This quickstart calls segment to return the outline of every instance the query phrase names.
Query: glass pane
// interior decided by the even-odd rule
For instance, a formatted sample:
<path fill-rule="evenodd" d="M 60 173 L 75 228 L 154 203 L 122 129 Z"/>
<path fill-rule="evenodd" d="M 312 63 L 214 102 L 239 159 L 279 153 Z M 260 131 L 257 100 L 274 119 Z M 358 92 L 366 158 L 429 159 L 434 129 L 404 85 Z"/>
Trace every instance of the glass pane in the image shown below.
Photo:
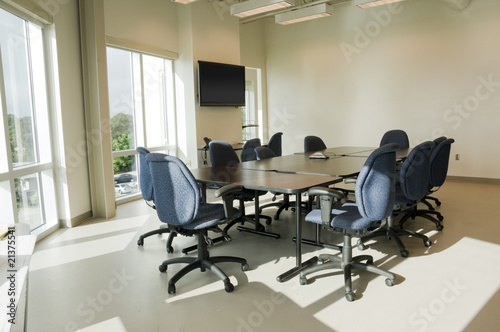
<path fill-rule="evenodd" d="M 134 102 L 133 94 L 131 52 L 112 48 L 107 48 L 108 70 L 108 82 L 110 109 L 110 125 L 112 141 L 112 151 L 118 151 L 132 149 L 136 148 L 134 133 Z"/>
<path fill-rule="evenodd" d="M 137 155 L 127 155 L 129 156 L 118 157 L 113 159 L 114 171 L 115 175 L 114 179 L 115 185 L 115 194 L 116 198 L 131 195 L 139 192 L 138 180 L 137 171 Z"/>
<path fill-rule="evenodd" d="M 16 16 L 9 13 L 4 10 L 0 9 L 0 46 L 4 79 L 5 95 L 5 102 L 7 110 L 10 144 L 13 166 L 16 167 L 34 163 L 36 162 L 35 146 L 32 109 L 31 100 L 31 87 L 29 73 L 29 64 L 25 21 Z"/>
<path fill-rule="evenodd" d="M 15 186 L 17 206 L 19 222 L 29 224 L 31 230 L 42 225 L 44 222 L 42 206 L 43 207 L 41 196 L 39 177 L 39 173 L 33 174 L 23 177 L 15 179 Z"/>
<path fill-rule="evenodd" d="M 143 55 L 144 94 L 145 113 L 146 137 L 147 147 L 159 147 L 167 144 L 166 140 L 165 119 L 166 104 L 165 81 L 165 71 L 163 59 L 151 56 Z"/>
<path fill-rule="evenodd" d="M 14 215 L 14 211 L 12 201 L 12 197 L 10 188 L 10 184 L 9 180 L 4 182 L 0 182 L 0 211 L 2 211 L 2 218 L 0 218 L 0 225 L 7 225 L 11 224 L 15 222 Z"/>

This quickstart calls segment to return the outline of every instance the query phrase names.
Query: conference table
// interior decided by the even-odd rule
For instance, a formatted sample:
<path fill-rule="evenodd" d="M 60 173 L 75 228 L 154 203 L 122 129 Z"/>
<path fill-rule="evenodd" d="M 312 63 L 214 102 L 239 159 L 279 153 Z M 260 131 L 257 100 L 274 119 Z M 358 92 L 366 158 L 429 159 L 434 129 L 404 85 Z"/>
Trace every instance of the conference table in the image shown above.
<path fill-rule="evenodd" d="M 277 277 L 278 282 L 284 281 L 297 274 L 306 267 L 316 262 L 318 258 L 314 257 L 303 263 L 301 250 L 302 238 L 301 201 L 302 194 L 312 187 L 329 185 L 341 182 L 346 177 L 356 175 L 360 171 L 371 152 L 377 148 L 371 147 L 335 147 L 320 151 L 329 158 L 323 159 L 309 159 L 310 153 L 297 153 L 263 160 L 249 161 L 231 165 L 227 167 L 207 167 L 190 170 L 200 185 L 203 197 L 206 197 L 207 185 L 215 184 L 221 186 L 229 184 L 238 184 L 247 189 L 258 191 L 269 191 L 284 194 L 295 195 L 296 219 L 296 265 Z M 259 220 L 258 194 L 255 194 L 255 221 Z M 258 231 L 259 222 L 256 222 L 256 228 L 253 232 L 278 238 L 277 234 Z M 406 155 L 408 151 L 402 148 L 400 156 Z M 238 230 L 243 230 L 241 225 Z"/>

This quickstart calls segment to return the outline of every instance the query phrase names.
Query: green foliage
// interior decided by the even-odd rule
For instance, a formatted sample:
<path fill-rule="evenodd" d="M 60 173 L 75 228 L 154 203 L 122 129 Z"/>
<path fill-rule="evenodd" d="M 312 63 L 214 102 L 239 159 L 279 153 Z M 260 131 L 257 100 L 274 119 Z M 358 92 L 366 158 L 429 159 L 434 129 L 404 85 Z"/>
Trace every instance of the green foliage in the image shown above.
<path fill-rule="evenodd" d="M 12 114 L 8 114 L 9 137 L 12 155 L 12 163 L 25 162 L 35 162 L 34 141 L 31 117 L 29 116 L 18 118 Z"/>
<path fill-rule="evenodd" d="M 133 119 L 132 115 L 128 115 L 123 113 L 118 113 L 110 119 L 110 126 L 112 142 L 112 151 L 128 150 L 135 145 L 134 140 Z M 113 163 L 114 174 L 130 171 L 133 162 L 131 156 L 124 156 L 122 157 L 114 158 Z"/>
<path fill-rule="evenodd" d="M 124 157 L 113 158 L 113 168 L 115 174 L 123 172 L 127 172 L 131 170 L 132 160 L 130 156 L 122 156 Z M 128 134 L 123 134 L 112 140 L 112 147 L 113 151 L 126 150 L 130 149 L 130 140 Z"/>

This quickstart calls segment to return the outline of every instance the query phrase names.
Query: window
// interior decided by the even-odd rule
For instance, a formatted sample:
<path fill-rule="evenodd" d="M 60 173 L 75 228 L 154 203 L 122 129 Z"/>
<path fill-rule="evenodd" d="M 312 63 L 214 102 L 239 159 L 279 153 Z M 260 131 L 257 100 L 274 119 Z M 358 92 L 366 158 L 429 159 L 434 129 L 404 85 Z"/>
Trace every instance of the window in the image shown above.
<path fill-rule="evenodd" d="M 246 81 L 245 88 L 245 106 L 241 108 L 242 114 L 242 140 L 245 141 L 257 137 L 263 140 L 262 115 L 261 78 L 261 70 L 256 68 L 251 68 L 247 67 L 245 70 L 245 77 Z"/>
<path fill-rule="evenodd" d="M 142 146 L 152 151 L 175 151 L 176 147 L 174 89 L 172 60 L 113 47 L 107 47 L 110 112 L 110 122 L 113 156 L 113 164 L 115 179 L 115 193 L 117 200 L 139 193 L 138 178 L 138 157 L 135 150 L 138 146 Z"/>
<path fill-rule="evenodd" d="M 0 209 L 4 215 L 0 220 L 2 224 L 19 223 L 29 224 L 32 231 L 57 223 L 51 144 L 49 125 L 49 113 L 47 97 L 47 79 L 45 63 L 44 30 L 39 26 L 0 8 L 0 173 Z"/>

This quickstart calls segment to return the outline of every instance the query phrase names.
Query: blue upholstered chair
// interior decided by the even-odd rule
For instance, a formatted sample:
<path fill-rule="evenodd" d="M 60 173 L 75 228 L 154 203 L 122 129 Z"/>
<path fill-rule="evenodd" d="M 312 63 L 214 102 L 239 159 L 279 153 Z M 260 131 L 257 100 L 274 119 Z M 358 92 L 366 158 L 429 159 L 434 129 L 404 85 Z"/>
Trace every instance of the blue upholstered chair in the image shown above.
<path fill-rule="evenodd" d="M 434 200 L 438 206 L 442 203 L 437 198 L 430 196 L 430 195 L 438 190 L 445 182 L 448 170 L 449 161 L 451 146 L 455 139 L 448 139 L 444 137 L 441 137 L 433 141 L 435 145 L 430 158 L 430 168 L 428 190 L 427 195 L 420 201 L 426 204 L 426 200 Z M 402 228 L 404 224 L 410 217 L 413 219 L 418 216 L 428 219 L 435 224 L 437 230 L 442 230 L 443 228 L 441 222 L 444 218 L 441 213 L 437 212 L 428 202 L 426 205 L 431 207 L 426 210 L 416 208 L 408 213 L 400 219 L 399 224 L 400 228 Z"/>
<path fill-rule="evenodd" d="M 385 229 L 381 229 L 367 236 L 361 238 L 358 242 L 358 248 L 362 251 L 365 247 L 364 243 L 370 239 L 380 236 L 384 236 L 389 239 L 394 240 L 398 246 L 402 257 L 407 257 L 409 254 L 399 236 L 406 235 L 422 239 L 425 246 L 429 247 L 432 244 L 426 235 L 401 229 L 394 224 L 393 214 L 397 214 L 406 213 L 413 209 L 426 194 L 428 190 L 428 184 L 430 165 L 430 156 L 433 145 L 432 141 L 426 141 L 414 147 L 402 164 L 399 173 L 399 180 L 396 186 L 396 192 L 395 205 L 392 213 L 387 222 Z"/>
<path fill-rule="evenodd" d="M 214 264 L 224 262 L 231 262 L 240 263 L 243 271 L 248 270 L 247 260 L 238 257 L 226 256 L 210 257 L 207 247 L 213 243 L 207 235 L 208 231 L 222 232 L 218 226 L 239 216 L 239 211 L 233 208 L 233 192 L 242 188 L 237 185 L 229 185 L 218 189 L 215 193 L 215 197 L 222 197 L 224 203 L 203 203 L 197 182 L 187 167 L 178 158 L 164 154 L 150 153 L 146 158 L 150 169 L 154 191 L 154 199 L 157 213 L 160 220 L 168 225 L 170 230 L 182 235 L 198 237 L 198 257 L 179 257 L 166 260 L 160 265 L 159 270 L 164 273 L 170 264 L 184 263 L 189 264 L 171 277 L 168 283 L 168 294 L 176 293 L 175 283 L 186 274 L 198 268 L 203 272 L 209 270 L 219 277 L 224 283 L 226 292 L 231 292 L 234 288 L 226 274 Z"/>
<path fill-rule="evenodd" d="M 209 145 L 209 153 L 212 167 L 229 167 L 237 165 L 240 161 L 237 154 L 229 143 L 218 140 L 212 140 Z M 259 221 L 255 220 L 255 215 L 249 214 L 248 216 L 245 211 L 245 201 L 250 201 L 254 200 L 256 194 L 260 196 L 265 195 L 267 191 L 257 191 L 252 190 L 243 189 L 233 194 L 239 201 L 239 209 L 241 213 L 241 218 L 234 220 L 225 227 L 226 231 L 235 224 L 239 222 L 240 223 L 249 222 L 255 225 L 257 234 L 268 235 L 272 233 L 265 233 L 265 228 Z M 260 215 L 259 218 L 265 220 L 268 224 L 272 220 L 270 216 Z"/>
<path fill-rule="evenodd" d="M 148 206 L 153 207 L 151 208 L 156 209 L 154 202 L 153 185 L 151 176 L 148 164 L 146 160 L 146 156 L 151 152 L 143 147 L 139 147 L 135 150 L 139 153 L 139 166 L 140 164 L 139 173 L 139 179 L 141 191 L 142 196 Z M 176 232 L 172 232 L 166 225 L 162 225 L 157 229 L 140 235 L 136 245 L 143 246 L 145 237 L 146 238 L 153 235 L 160 235 L 164 233 L 170 233 L 166 245 L 166 250 L 169 254 L 173 252 L 172 242 L 174 237 L 177 235 Z"/>
<path fill-rule="evenodd" d="M 257 160 L 254 148 L 261 146 L 261 142 L 259 138 L 254 138 L 245 142 L 242 148 L 241 153 L 241 162 Z"/>
<path fill-rule="evenodd" d="M 146 156 L 151 152 L 143 147 L 139 147 L 135 150 L 139 153 L 139 163 L 140 167 L 139 172 L 139 178 L 142 197 L 146 202 L 146 204 L 154 209 L 156 209 L 154 201 L 154 193 L 152 179 L 148 163 L 146 160 Z M 166 243 L 166 251 L 172 254 L 174 250 L 172 244 L 173 238 L 177 236 L 176 232 L 170 230 L 166 224 L 163 224 L 157 229 L 146 233 L 139 236 L 137 243 L 139 246 L 143 246 L 144 242 L 144 238 L 154 235 L 160 235 L 164 233 L 170 233 Z M 230 239 L 229 235 L 225 234 L 222 236 L 217 237 L 212 240 L 215 243 Z M 197 249 L 197 245 L 193 245 L 182 249 L 184 254 Z"/>
<path fill-rule="evenodd" d="M 391 143 L 396 143 L 401 149 L 405 148 L 409 148 L 409 140 L 406 132 L 402 130 L 398 129 L 394 129 L 396 130 L 390 130 L 385 133 L 382 138 L 380 144 L 380 146 Z"/>
<path fill-rule="evenodd" d="M 323 150 L 327 148 L 325 144 L 321 138 L 317 136 L 311 136 L 306 136 L 304 139 L 304 152 L 311 152 L 316 151 Z"/>
<path fill-rule="evenodd" d="M 283 133 L 282 132 L 278 132 L 274 134 L 273 134 L 269 140 L 268 144 L 266 146 L 272 150 L 274 152 L 275 156 L 282 156 L 282 137 Z"/>
<path fill-rule="evenodd" d="M 352 289 L 351 276 L 351 270 L 356 269 L 372 272 L 386 277 L 386 285 L 393 286 L 396 278 L 394 274 L 380 268 L 373 266 L 373 257 L 368 255 L 352 257 L 352 236 L 362 236 L 370 233 L 378 221 L 383 221 L 379 228 L 384 227 L 384 221 L 391 215 L 395 201 L 396 163 L 396 151 L 398 147 L 396 144 L 388 144 L 377 149 L 369 156 L 358 176 L 355 189 L 356 203 L 334 203 L 334 200 L 341 201 L 346 198 L 343 193 L 332 188 L 316 187 L 309 190 L 309 195 L 315 195 L 319 202 L 320 208 L 314 210 L 307 214 L 305 220 L 343 234 L 344 240 L 341 258 L 337 255 L 323 254 L 319 255 L 318 264 L 307 268 L 300 273 L 300 284 L 307 284 L 306 276 L 314 272 L 329 269 L 343 269 L 345 282 L 345 296 L 348 301 L 353 301 L 356 297 Z"/>

